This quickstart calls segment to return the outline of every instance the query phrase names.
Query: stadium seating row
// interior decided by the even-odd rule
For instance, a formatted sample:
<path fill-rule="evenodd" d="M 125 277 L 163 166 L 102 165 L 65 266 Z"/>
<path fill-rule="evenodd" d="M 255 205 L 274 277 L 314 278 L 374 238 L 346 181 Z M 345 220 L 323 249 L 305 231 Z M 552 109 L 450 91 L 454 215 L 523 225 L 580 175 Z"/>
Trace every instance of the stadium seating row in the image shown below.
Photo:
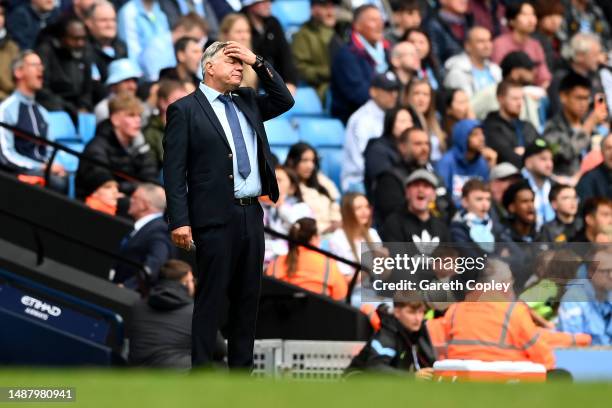
<path fill-rule="evenodd" d="M 339 185 L 342 154 L 342 147 L 344 140 L 344 127 L 340 120 L 329 118 L 325 113 L 320 100 L 315 90 L 311 87 L 299 87 L 296 94 L 295 105 L 291 110 L 280 117 L 266 122 L 266 130 L 272 151 L 278 158 L 283 163 L 291 145 L 301 141 L 307 142 L 317 148 L 320 158 L 320 170 Z M 49 139 L 60 143 L 74 150 L 82 152 L 86 144 L 94 137 L 96 124 L 95 114 L 80 113 L 78 119 L 78 127 L 76 127 L 68 114 L 63 111 L 50 112 Z M 55 161 L 64 166 L 71 176 L 69 196 L 74 197 L 74 175 L 78 167 L 78 158 L 60 150 L 57 155 Z M 288 0 L 283 3 L 292 3 L 300 1 Z"/>

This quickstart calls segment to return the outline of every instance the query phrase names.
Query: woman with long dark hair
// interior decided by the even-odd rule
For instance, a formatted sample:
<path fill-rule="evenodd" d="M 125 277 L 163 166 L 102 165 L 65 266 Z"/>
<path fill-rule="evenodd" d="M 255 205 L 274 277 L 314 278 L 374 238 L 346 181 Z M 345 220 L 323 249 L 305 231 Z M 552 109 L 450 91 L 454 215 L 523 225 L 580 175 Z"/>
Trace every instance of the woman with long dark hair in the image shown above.
<path fill-rule="evenodd" d="M 304 201 L 313 211 L 319 230 L 321 234 L 332 232 L 340 226 L 341 219 L 339 206 L 337 202 L 340 195 L 338 190 L 332 181 L 319 171 L 319 159 L 316 150 L 310 144 L 303 142 L 295 143 L 290 149 L 285 162 L 285 166 L 293 170 L 297 175 L 300 181 L 300 188 Z"/>
<path fill-rule="evenodd" d="M 421 70 L 417 73 L 417 77 L 421 79 L 426 79 L 430 84 L 433 90 L 438 90 L 442 84 L 443 72 L 439 62 L 434 55 L 432 51 L 431 41 L 428 34 L 424 31 L 418 28 L 414 28 L 407 31 L 403 39 L 414 45 L 421 61 Z"/>
<path fill-rule="evenodd" d="M 365 165 L 364 182 L 367 196 L 369 196 L 372 190 L 373 184 L 379 175 L 395 166 L 401 159 L 397 146 L 397 141 L 401 134 L 406 130 L 413 127 L 420 127 L 417 114 L 411 107 L 397 107 L 386 111 L 384 120 L 383 133 L 381 137 L 369 140 L 364 152 L 364 161 Z"/>
<path fill-rule="evenodd" d="M 447 148 L 446 135 L 440 126 L 438 116 L 436 111 L 435 94 L 431 84 L 425 79 L 414 79 L 407 88 L 407 104 L 416 110 L 422 128 L 430 136 L 431 152 L 431 161 L 434 162 L 438 161 Z"/>
<path fill-rule="evenodd" d="M 448 146 L 452 146 L 452 141 L 451 136 L 454 125 L 461 120 L 466 119 L 475 119 L 475 115 L 471 106 L 469 98 L 464 90 L 456 88 L 457 89 L 446 89 L 444 95 L 444 114 L 442 122 L 443 129 L 447 136 L 446 145 Z"/>
<path fill-rule="evenodd" d="M 289 231 L 289 236 L 292 240 L 289 244 L 289 252 L 285 255 L 281 255 L 268 265 L 265 274 L 270 276 L 313 292 L 328 296 L 336 300 L 344 300 L 348 292 L 346 280 L 339 271 L 336 261 L 308 248 L 301 246 L 296 242 L 318 246 L 320 242 L 316 221 L 311 218 L 301 218 L 292 225 Z"/>

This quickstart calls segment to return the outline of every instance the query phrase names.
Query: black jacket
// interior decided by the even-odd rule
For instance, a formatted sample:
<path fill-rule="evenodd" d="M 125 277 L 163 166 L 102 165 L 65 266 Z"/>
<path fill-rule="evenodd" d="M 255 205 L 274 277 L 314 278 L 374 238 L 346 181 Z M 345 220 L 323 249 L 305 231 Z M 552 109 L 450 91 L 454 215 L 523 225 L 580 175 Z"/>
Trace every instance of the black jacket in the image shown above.
<path fill-rule="evenodd" d="M 138 142 L 128 151 L 120 144 L 108 119 L 99 124 L 96 130 L 96 135 L 85 147 L 83 154 L 106 163 L 115 169 L 154 182 L 158 176 L 156 160 L 149 145 L 142 140 Z M 120 191 L 130 195 L 135 187 L 134 183 L 115 176 L 111 171 L 84 160 L 80 160 L 75 180 L 76 196 L 83 199 L 93 192 L 103 183 L 110 180 L 119 181 Z"/>
<path fill-rule="evenodd" d="M 219 121 L 206 97 L 198 88 L 194 93 L 170 105 L 167 112 L 167 123 L 163 141 L 164 151 L 164 159 L 163 168 L 169 219 L 170 230 L 189 225 L 193 228 L 224 224 L 230 218 L 234 197 L 233 163 L 231 151 L 227 138 Z M 232 93 L 234 102 L 244 114 L 258 138 L 258 159 L 262 189 L 262 195 L 269 195 L 274 202 L 278 199 L 278 190 L 272 157 L 263 122 L 284 113 L 293 106 L 294 101 L 282 78 L 267 62 L 261 67 L 255 69 L 260 83 L 267 92 L 266 96 L 258 95 L 254 89 L 245 87 L 239 89 Z"/>
<path fill-rule="evenodd" d="M 62 110 L 67 111 L 74 120 L 77 116 L 79 109 L 91 111 L 93 107 L 92 100 L 93 83 L 91 74 L 92 56 L 86 47 L 81 58 L 75 58 L 70 51 L 58 45 L 56 39 L 51 39 L 42 43 L 37 50 L 44 64 L 44 87 L 37 94 L 37 100 L 49 111 Z"/>
<path fill-rule="evenodd" d="M 423 368 L 432 367 L 435 360 L 435 353 L 424 322 L 418 332 L 410 332 L 392 315 L 383 311 L 378 311 L 381 318 L 381 329 L 373 335 L 358 355 L 354 357 L 346 372 L 361 371 L 374 371 L 400 375 Z M 415 365 L 415 355 L 417 360 Z"/>
<path fill-rule="evenodd" d="M 612 172 L 605 163 L 601 163 L 600 165 L 584 174 L 580 179 L 576 187 L 577 193 L 583 203 L 589 198 L 596 197 L 603 197 L 612 198 Z"/>
<path fill-rule="evenodd" d="M 15 7 L 6 17 L 5 23 L 7 30 L 22 50 L 31 49 L 35 46 L 40 31 L 57 20 L 60 14 L 58 7 L 54 8 L 50 13 L 40 14 L 35 11 L 29 1 L 23 1 L 21 5 Z M 46 65 L 44 58 L 43 61 Z"/>
<path fill-rule="evenodd" d="M 127 56 L 127 47 L 125 43 L 117 37 L 112 41 L 111 46 L 115 52 L 114 56 L 110 56 L 104 52 L 102 47 L 96 39 L 90 36 L 89 39 L 90 48 L 92 51 L 92 62 L 97 68 L 99 75 L 99 79 L 94 80 L 93 85 L 93 90 L 92 103 L 94 106 L 101 100 L 108 96 L 108 90 L 105 84 L 106 80 L 108 77 L 108 67 L 114 60 L 128 57 Z"/>
<path fill-rule="evenodd" d="M 406 208 L 406 203 L 404 181 L 411 173 L 420 167 L 413 164 L 400 162 L 389 169 L 382 172 L 372 184 L 372 202 L 375 210 L 374 215 L 374 219 L 377 227 L 383 226 L 387 218 L 395 212 L 400 211 Z M 443 179 L 437 175 L 439 187 L 436 190 L 436 214 L 447 220 L 452 216 L 451 198 L 448 190 L 445 188 Z M 424 168 L 433 172 L 432 166 L 428 163 Z"/>
<path fill-rule="evenodd" d="M 488 114 L 483 124 L 483 128 L 485 135 L 486 145 L 496 151 L 498 155 L 497 163 L 509 162 L 518 168 L 522 168 L 522 157 L 515 153 L 514 149 L 519 146 L 519 138 L 513 124 L 503 119 L 497 110 Z M 520 122 L 523 129 L 524 143 L 525 147 L 532 143 L 538 136 L 538 133 L 531 123 L 521 120 Z"/>
<path fill-rule="evenodd" d="M 542 225 L 537 241 L 542 242 L 568 242 L 582 229 L 583 223 L 582 218 L 576 217 L 573 223 L 567 224 L 563 223 L 559 218 L 555 217 L 555 219 Z"/>
<path fill-rule="evenodd" d="M 193 311 L 193 300 L 184 286 L 177 281 L 172 281 L 163 279 L 152 289 L 148 299 L 144 299 L 134 305 L 132 309 L 132 323 L 128 330 L 128 336 L 130 340 L 129 361 L 131 365 L 155 367 L 190 369 L 191 365 L 191 323 Z"/>
<path fill-rule="evenodd" d="M 370 201 L 373 202 L 374 195 L 373 194 L 376 188 L 376 183 L 379 176 L 386 171 L 397 165 L 402 160 L 392 136 L 382 135 L 384 136 L 369 140 L 364 151 L 364 181 L 366 193 Z"/>
<path fill-rule="evenodd" d="M 432 216 L 431 215 L 427 221 L 423 221 L 411 213 L 406 210 L 401 210 L 390 215 L 386 220 L 383 227 L 383 235 L 382 237 L 385 242 L 418 242 L 429 243 L 428 239 L 439 238 L 439 243 L 446 243 L 450 242 L 450 234 L 445 222 L 439 218 Z"/>
<path fill-rule="evenodd" d="M 253 51 L 261 56 L 272 65 L 273 65 L 285 82 L 297 85 L 298 81 L 298 73 L 293 60 L 291 49 L 286 39 L 284 31 L 279 21 L 275 17 L 271 16 L 264 19 L 264 28 L 263 32 L 257 31 L 252 23 L 252 43 Z"/>
<path fill-rule="evenodd" d="M 150 221 L 135 233 L 131 233 L 124 238 L 120 244 L 119 253 L 121 256 L 142 264 L 143 264 L 147 272 L 146 276 L 142 276 L 142 272 L 130 264 L 119 262 L 114 266 L 115 274 L 113 282 L 118 283 L 122 283 L 127 287 L 134 289 L 139 289 L 139 275 L 144 281 L 146 288 L 152 287 L 158 280 L 160 268 L 168 259 L 174 258 L 177 252 L 176 248 L 171 242 L 168 231 L 168 226 L 163 217 L 159 217 Z"/>

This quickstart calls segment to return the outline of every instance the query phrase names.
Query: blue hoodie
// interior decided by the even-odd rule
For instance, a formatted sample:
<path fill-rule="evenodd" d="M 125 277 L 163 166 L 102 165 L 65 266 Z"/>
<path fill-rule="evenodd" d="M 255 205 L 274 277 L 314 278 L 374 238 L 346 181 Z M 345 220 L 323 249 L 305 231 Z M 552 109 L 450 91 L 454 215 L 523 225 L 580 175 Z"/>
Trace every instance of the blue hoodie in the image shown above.
<path fill-rule="evenodd" d="M 489 169 L 486 161 L 479 153 L 475 158 L 468 162 L 466 156 L 469 134 L 476 128 L 481 126 L 481 122 L 477 120 L 465 119 L 456 123 L 453 129 L 453 145 L 451 149 L 443 155 L 436 165 L 436 171 L 443 179 L 446 184 L 451 190 L 454 204 L 458 209 L 461 205 L 462 187 L 468 180 L 475 177 L 479 177 L 485 181 L 488 181 L 489 175 Z"/>

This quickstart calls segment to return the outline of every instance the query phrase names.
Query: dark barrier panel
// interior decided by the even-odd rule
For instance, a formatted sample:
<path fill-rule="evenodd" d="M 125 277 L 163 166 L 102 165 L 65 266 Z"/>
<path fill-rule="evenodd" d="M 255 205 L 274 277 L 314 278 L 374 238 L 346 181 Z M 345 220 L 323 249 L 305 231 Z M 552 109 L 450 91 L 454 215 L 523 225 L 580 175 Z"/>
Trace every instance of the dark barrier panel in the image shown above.
<path fill-rule="evenodd" d="M 11 214 L 39 224 L 96 248 L 115 253 L 122 238 L 131 231 L 132 225 L 126 220 L 116 218 L 91 210 L 80 203 L 48 190 L 21 183 L 11 176 L 0 173 L 0 188 L 3 198 L 0 202 L 0 264 L 14 259 L 13 253 L 22 247 L 34 252 L 28 252 L 26 270 L 5 268 L 24 275 L 44 284 L 117 312 L 125 318 L 128 324 L 128 307 L 138 299 L 137 294 L 119 288 L 107 281 L 108 271 L 113 262 L 112 258 L 93 250 L 66 240 L 50 232 L 43 231 L 7 215 Z M 269 278 L 263 278 L 262 296 L 258 318 L 257 338 L 276 338 L 312 340 L 366 340 L 372 331 L 367 317 L 354 308 L 333 300 Z M 41 246 L 45 261 L 37 268 L 35 255 Z M 182 252 L 180 257 L 194 265 L 194 254 Z M 65 264 L 60 267 L 49 266 Z"/>
<path fill-rule="evenodd" d="M 268 277 L 263 277 L 262 292 L 258 314 L 257 333 L 256 338 L 277 338 L 299 340 L 329 340 L 340 341 L 367 340 L 373 332 L 367 316 L 355 308 L 343 303 Z"/>
<path fill-rule="evenodd" d="M 122 237 L 131 231 L 132 225 L 129 221 L 93 211 L 81 203 L 46 189 L 22 183 L 10 175 L 0 172 L 0 190 L 1 194 L 0 205 L 0 238 L 26 248 L 37 251 L 39 243 L 42 244 L 44 256 L 106 279 L 110 268 L 113 262 L 111 258 L 90 249 L 72 244 L 48 232 L 38 230 L 6 214 L 6 212 L 29 220 L 79 240 L 79 241 L 110 252 L 116 252 Z"/>
<path fill-rule="evenodd" d="M 121 316 L 127 326 L 130 321 L 130 312 L 132 305 L 139 300 L 139 295 L 135 292 L 120 288 L 110 282 L 49 259 L 45 260 L 41 265 L 36 265 L 36 255 L 31 251 L 14 245 L 0 239 L 0 268 L 14 274 L 31 280 L 40 284 L 76 297 L 82 300 L 107 309 Z"/>
<path fill-rule="evenodd" d="M 118 314 L 57 290 L 48 287 L 0 268 L 0 325 L 2 332 L 0 339 L 0 364 L 39 365 L 108 365 L 114 362 L 122 361 L 121 354 L 124 346 L 123 319 Z"/>

